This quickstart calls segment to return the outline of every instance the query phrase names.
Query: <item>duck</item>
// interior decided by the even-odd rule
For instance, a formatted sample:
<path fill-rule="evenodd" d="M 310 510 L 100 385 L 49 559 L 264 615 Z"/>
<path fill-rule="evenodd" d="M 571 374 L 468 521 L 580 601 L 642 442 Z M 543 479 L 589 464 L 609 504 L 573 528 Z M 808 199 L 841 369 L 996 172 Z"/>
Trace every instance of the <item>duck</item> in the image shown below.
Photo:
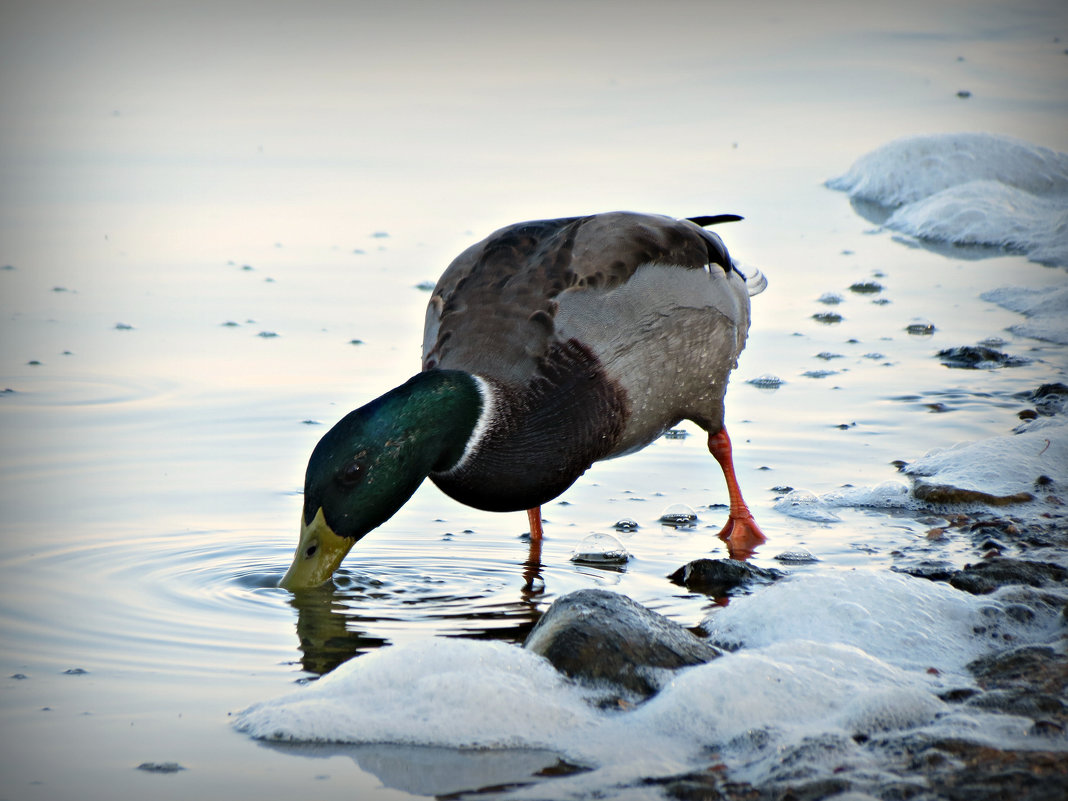
<path fill-rule="evenodd" d="M 341 418 L 313 448 L 306 470 L 300 533 L 292 563 L 279 585 L 294 592 L 329 582 L 354 544 L 393 517 L 427 478 L 459 503 L 494 512 L 526 512 L 530 533 L 530 564 L 540 560 L 543 531 L 541 507 L 566 491 L 593 463 L 637 452 L 686 419 L 708 434 L 708 449 L 723 471 L 729 498 L 728 519 L 719 534 L 732 558 L 747 559 L 766 538 L 743 499 L 733 463 L 732 445 L 724 424 L 724 400 L 729 376 L 746 342 L 750 325 L 750 298 L 767 284 L 759 270 L 745 276 L 711 226 L 743 219 L 733 213 L 686 218 L 622 211 L 509 224 L 459 254 L 439 278 L 426 307 L 421 370 L 406 382 Z"/>

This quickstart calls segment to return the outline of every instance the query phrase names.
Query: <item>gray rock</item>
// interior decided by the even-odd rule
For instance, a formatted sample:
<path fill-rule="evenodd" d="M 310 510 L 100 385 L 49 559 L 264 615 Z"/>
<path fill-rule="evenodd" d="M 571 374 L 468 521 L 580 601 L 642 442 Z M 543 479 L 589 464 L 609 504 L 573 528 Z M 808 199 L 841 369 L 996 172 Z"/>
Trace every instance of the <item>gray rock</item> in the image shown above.
<path fill-rule="evenodd" d="M 602 590 L 586 589 L 567 594 L 554 602 L 527 637 L 524 647 L 549 659 L 556 668 L 568 676 L 592 684 L 609 685 L 626 693 L 645 698 L 655 694 L 674 669 L 705 663 L 721 655 L 720 651 L 682 626 L 652 611 L 623 595 Z"/>

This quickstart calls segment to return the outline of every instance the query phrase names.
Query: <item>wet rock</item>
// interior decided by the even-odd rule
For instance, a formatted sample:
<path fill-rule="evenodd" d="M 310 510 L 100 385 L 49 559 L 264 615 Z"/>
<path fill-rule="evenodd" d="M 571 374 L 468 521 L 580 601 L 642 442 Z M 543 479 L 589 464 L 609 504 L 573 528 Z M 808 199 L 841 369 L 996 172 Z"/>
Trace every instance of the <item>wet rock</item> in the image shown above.
<path fill-rule="evenodd" d="M 974 594 L 987 594 L 1006 584 L 1021 584 L 1033 587 L 1062 584 L 1068 583 L 1068 570 L 1054 563 L 1023 560 L 1005 557 L 995 557 L 979 563 L 966 565 L 963 570 L 955 572 L 948 580 L 952 587 Z"/>
<path fill-rule="evenodd" d="M 1029 395 L 1030 399 L 1035 402 L 1036 409 L 1041 415 L 1052 416 L 1063 412 L 1068 402 L 1068 386 L 1060 382 L 1044 384 L 1040 386 Z"/>
<path fill-rule="evenodd" d="M 925 775 L 930 794 L 922 797 L 945 799 L 949 801 L 1001 801 L 1008 798 L 1017 801 L 1063 801 L 1068 780 L 1068 763 L 1062 751 L 1003 750 L 968 741 L 947 739 L 933 739 L 912 753 L 911 768 Z"/>
<path fill-rule="evenodd" d="M 673 582 L 694 591 L 718 597 L 726 596 L 735 590 L 754 585 L 767 584 L 786 576 L 784 572 L 772 568 L 764 569 L 739 560 L 725 559 L 715 560 L 704 558 L 695 560 L 680 568 L 667 577 Z"/>
<path fill-rule="evenodd" d="M 943 364 L 952 368 L 975 369 L 989 369 L 993 368 L 1019 366 L 1029 363 L 1028 359 L 1003 353 L 995 348 L 981 345 L 975 346 L 964 346 L 940 350 L 937 355 Z"/>
<path fill-rule="evenodd" d="M 1059 652 L 1050 646 L 1040 645 L 1029 645 L 982 657 L 969 663 L 968 667 L 981 687 L 988 690 L 1018 690 L 1054 696 L 1059 702 L 1059 709 L 1066 710 L 1064 699 L 1068 698 L 1068 655 Z"/>
<path fill-rule="evenodd" d="M 603 590 L 587 589 L 570 593 L 555 600 L 525 640 L 524 647 L 549 659 L 556 668 L 568 676 L 588 683 L 611 686 L 627 694 L 645 698 L 655 694 L 670 676 L 668 671 L 707 662 L 721 655 L 720 650 L 700 639 L 685 628 L 622 595 Z"/>
<path fill-rule="evenodd" d="M 1037 723 L 1054 724 L 1063 729 L 1064 721 L 1068 720 L 1068 706 L 1058 696 L 1045 693 L 1037 693 L 1024 687 L 1011 689 L 995 690 L 979 694 L 968 701 L 967 706 L 992 711 L 1032 718 Z"/>

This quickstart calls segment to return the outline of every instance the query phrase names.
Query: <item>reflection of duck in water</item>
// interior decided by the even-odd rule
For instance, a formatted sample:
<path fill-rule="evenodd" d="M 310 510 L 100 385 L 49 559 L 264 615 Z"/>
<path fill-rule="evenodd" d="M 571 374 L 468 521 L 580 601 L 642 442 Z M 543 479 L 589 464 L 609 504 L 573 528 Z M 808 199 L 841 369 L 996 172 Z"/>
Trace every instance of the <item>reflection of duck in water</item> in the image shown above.
<path fill-rule="evenodd" d="M 331 582 L 289 596 L 289 605 L 297 611 L 296 630 L 299 641 L 300 663 L 303 670 L 314 675 L 324 675 L 352 658 L 390 644 L 392 633 L 430 606 L 440 611 L 443 598 L 446 604 L 460 599 L 441 594 L 440 582 L 427 578 L 421 589 L 411 576 L 395 576 L 395 582 L 383 582 L 371 575 L 364 574 L 347 581 Z M 476 607 L 459 623 L 452 619 L 464 638 L 522 643 L 540 618 L 543 610 L 538 609 L 535 594 L 524 591 L 520 600 L 490 598 Z M 387 565 L 381 572 L 391 571 Z"/>
<path fill-rule="evenodd" d="M 291 604 L 297 611 L 296 631 L 301 653 L 301 666 L 304 671 L 317 675 L 324 675 L 355 656 L 388 644 L 388 640 L 370 633 L 361 626 L 362 620 L 354 620 L 354 627 L 350 628 L 348 624 L 354 617 L 342 602 L 344 598 L 334 586 L 321 588 L 313 593 L 301 593 L 291 596 Z"/>
<path fill-rule="evenodd" d="M 280 585 L 294 591 L 327 581 L 357 540 L 392 517 L 428 475 L 445 493 L 466 504 L 490 511 L 527 510 L 531 528 L 531 563 L 540 559 L 541 506 L 567 489 L 593 462 L 639 450 L 685 418 L 709 432 L 708 447 L 723 469 L 730 497 L 729 519 L 720 534 L 733 558 L 745 558 L 765 539 L 742 499 L 734 473 L 730 441 L 722 424 L 727 377 L 744 345 L 749 326 L 749 296 L 763 288 L 762 276 L 748 282 L 736 268 L 720 238 L 700 226 L 739 218 L 728 215 L 685 220 L 630 213 L 610 213 L 576 218 L 519 223 L 502 229 L 458 255 L 439 280 L 427 309 L 421 374 L 340 420 L 313 449 L 306 475 L 302 529 L 294 560 Z"/>

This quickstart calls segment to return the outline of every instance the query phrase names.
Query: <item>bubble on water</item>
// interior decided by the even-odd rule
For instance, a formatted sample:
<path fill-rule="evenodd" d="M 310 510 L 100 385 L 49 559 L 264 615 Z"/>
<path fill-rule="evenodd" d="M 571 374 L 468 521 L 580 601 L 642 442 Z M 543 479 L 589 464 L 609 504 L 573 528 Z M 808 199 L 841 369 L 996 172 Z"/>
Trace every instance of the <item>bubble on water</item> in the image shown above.
<path fill-rule="evenodd" d="M 615 565 L 624 564 L 630 559 L 630 555 L 619 541 L 611 535 L 596 533 L 585 537 L 573 551 L 570 558 L 572 562 L 592 564 L 610 564 Z"/>
<path fill-rule="evenodd" d="M 630 518 L 622 518 L 613 525 L 613 528 L 622 532 L 629 532 L 637 530 L 639 527 L 638 523 L 634 520 Z"/>
<path fill-rule="evenodd" d="M 918 336 L 932 336 L 936 329 L 935 325 L 928 320 L 920 318 L 916 318 L 906 326 L 905 330 L 908 334 Z"/>
<path fill-rule="evenodd" d="M 836 522 L 841 519 L 823 503 L 824 502 L 813 493 L 806 490 L 794 490 L 775 503 L 774 510 L 795 518 L 817 522 Z"/>
<path fill-rule="evenodd" d="M 664 510 L 659 519 L 662 524 L 677 528 L 690 527 L 694 526 L 698 519 L 695 511 L 690 507 L 681 503 L 675 503 Z"/>
<path fill-rule="evenodd" d="M 822 495 L 820 500 L 826 505 L 838 507 L 899 508 L 907 508 L 913 504 L 908 487 L 902 482 L 889 480 L 872 487 L 863 486 L 859 487 L 845 487 L 828 492 Z"/>

